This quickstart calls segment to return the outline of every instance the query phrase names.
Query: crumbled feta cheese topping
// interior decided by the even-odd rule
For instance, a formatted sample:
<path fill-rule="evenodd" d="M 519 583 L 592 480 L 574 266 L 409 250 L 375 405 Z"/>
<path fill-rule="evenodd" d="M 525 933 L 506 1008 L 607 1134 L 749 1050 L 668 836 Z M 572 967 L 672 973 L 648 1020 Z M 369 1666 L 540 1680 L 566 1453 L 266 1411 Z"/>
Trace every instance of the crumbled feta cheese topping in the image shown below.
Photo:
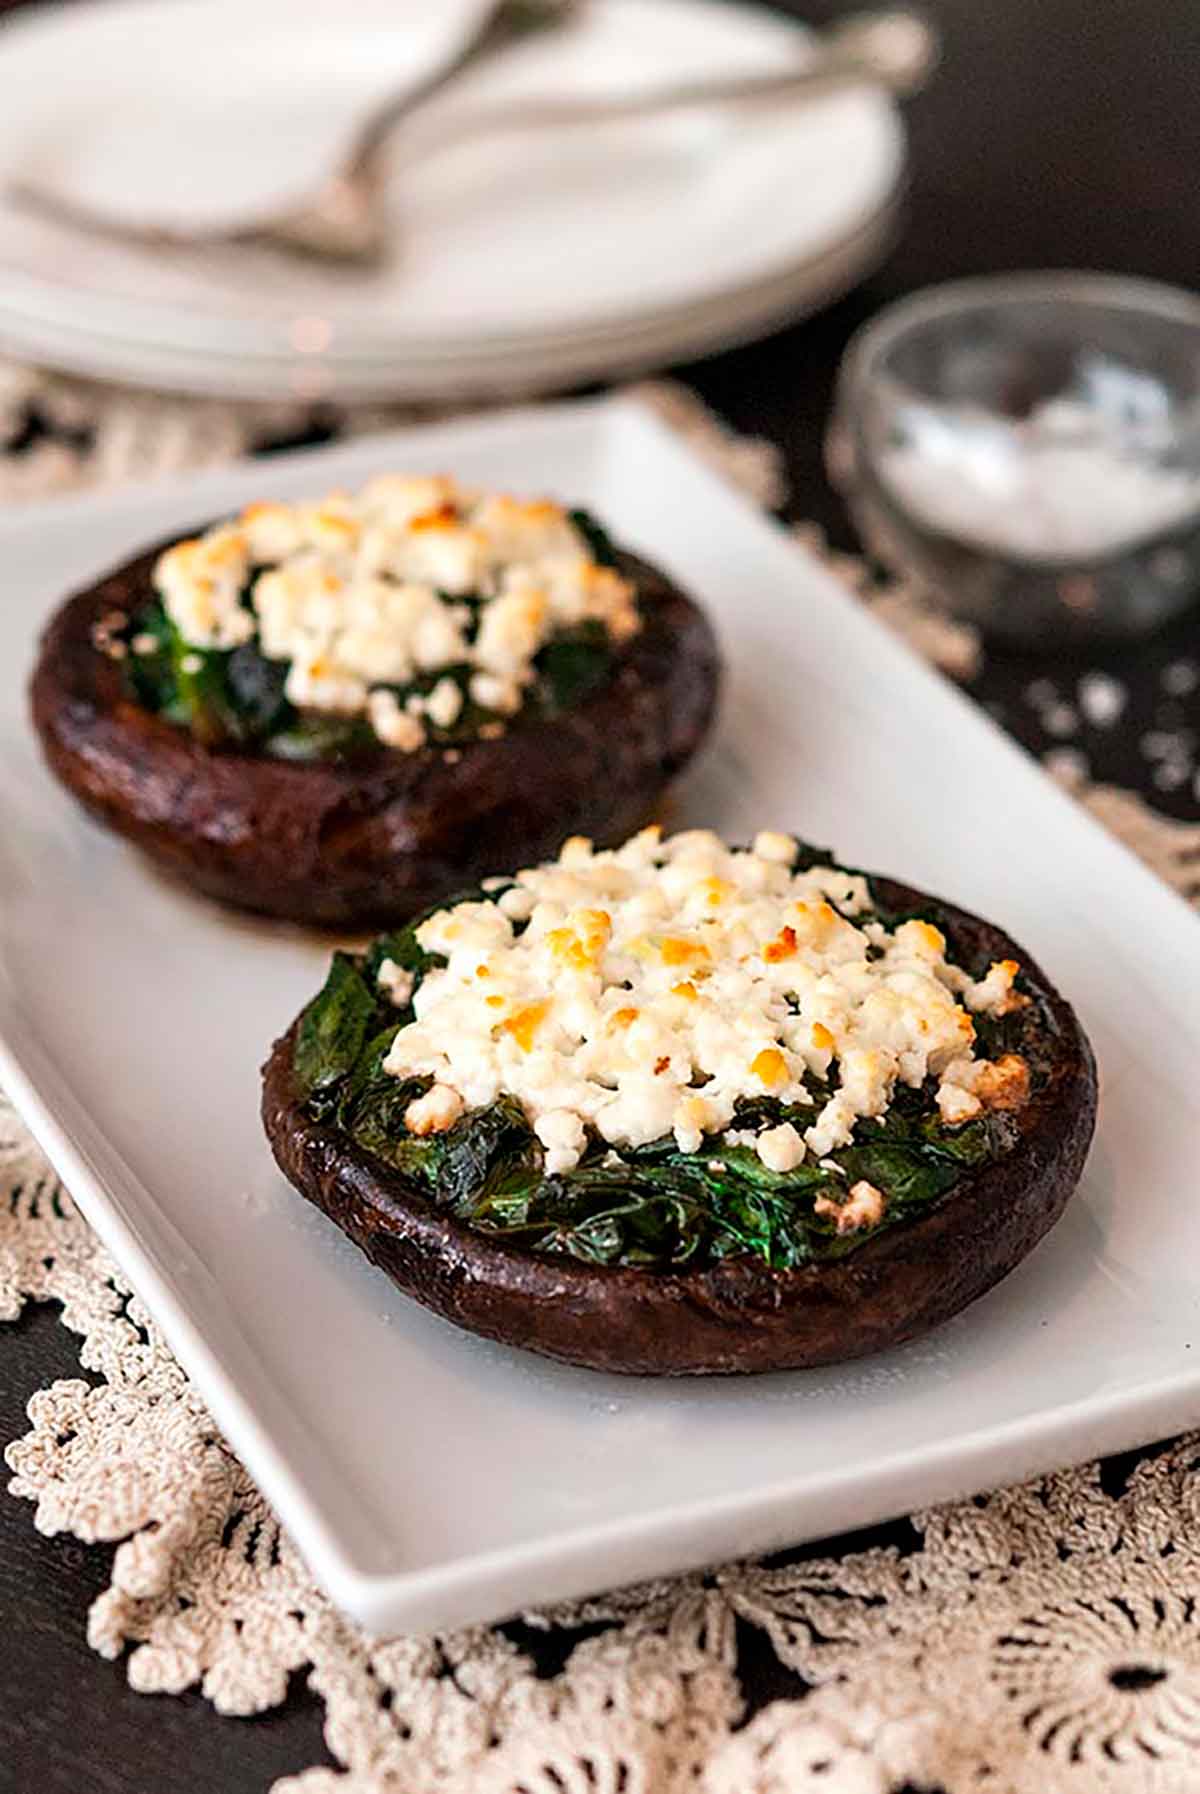
<path fill-rule="evenodd" d="M 377 984 L 386 993 L 393 1004 L 401 1008 L 405 1007 L 411 997 L 415 980 L 412 974 L 400 966 L 388 956 L 380 963 L 377 974 Z"/>
<path fill-rule="evenodd" d="M 1027 1065 L 1019 1055 L 1007 1054 L 993 1062 L 977 1061 L 968 1057 L 954 1059 L 944 1070 L 937 1094 L 938 1109 L 942 1119 L 952 1125 L 972 1119 L 987 1109 L 1011 1110 L 1023 1106 L 1029 1095 L 1029 1074 Z"/>
<path fill-rule="evenodd" d="M 785 1122 L 756 1136 L 750 1134 L 750 1141 L 754 1145 L 763 1164 L 773 1172 L 785 1174 L 801 1163 L 805 1155 L 805 1146 L 803 1140 L 793 1124 Z"/>
<path fill-rule="evenodd" d="M 877 1227 L 883 1219 L 886 1211 L 886 1198 L 878 1188 L 865 1180 L 860 1180 L 851 1186 L 846 1199 L 840 1202 L 819 1194 L 814 1201 L 814 1213 L 834 1222 L 836 1231 L 839 1235 L 866 1227 Z"/>
<path fill-rule="evenodd" d="M 432 1089 L 409 1105 L 405 1113 L 405 1122 L 409 1131 L 421 1137 L 448 1130 L 462 1113 L 464 1104 L 456 1092 L 445 1085 L 435 1085 Z"/>
<path fill-rule="evenodd" d="M 534 658 L 555 635 L 586 622 L 599 622 L 618 645 L 640 628 L 633 583 L 598 562 L 567 512 L 557 504 L 468 491 L 448 478 L 389 475 L 373 479 L 354 497 L 337 492 L 314 504 L 258 504 L 193 540 L 179 542 L 159 556 L 153 577 L 168 614 L 188 644 L 198 649 L 233 649 L 257 637 L 265 657 L 290 663 L 284 693 L 298 708 L 367 717 L 382 742 L 412 752 L 428 738 L 423 717 L 440 729 L 452 728 L 463 708 L 464 692 L 455 678 L 439 678 L 405 724 L 397 719 L 393 688 L 448 667 L 461 668 L 474 703 L 505 716 L 517 713 L 535 676 Z"/>
<path fill-rule="evenodd" d="M 401 706 L 395 694 L 386 688 L 369 692 L 366 702 L 367 714 L 375 734 L 386 745 L 404 752 L 413 752 L 425 742 L 426 732 L 420 720 Z"/>
<path fill-rule="evenodd" d="M 524 871 L 493 901 L 467 901 L 436 912 L 416 930 L 421 948 L 447 962 L 428 971 L 412 997 L 415 1020 L 399 1029 L 384 1064 L 397 1077 L 428 1076 L 466 1110 L 484 1106 L 506 1091 L 522 1101 L 554 1172 L 572 1168 L 593 1133 L 614 1147 L 638 1146 L 672 1135 L 686 1153 L 732 1124 L 739 1101 L 765 1095 L 818 1108 L 804 1133 L 789 1120 L 760 1132 L 738 1131 L 770 1170 L 786 1174 L 809 1155 L 818 1160 L 850 1142 L 859 1118 L 883 1115 L 898 1083 L 914 1087 L 936 1077 L 941 1113 L 950 1122 L 1025 1099 L 1029 1078 L 1019 1057 L 991 1064 L 973 1059 L 973 1011 L 996 1015 L 1028 1000 L 1013 993 L 1016 963 L 999 962 L 979 981 L 946 959 L 946 940 L 931 923 L 911 919 L 890 930 L 874 916 L 866 879 L 826 864 L 795 872 L 796 844 L 788 835 L 761 833 L 750 850 L 730 850 L 711 832 L 695 830 L 664 840 L 650 828 L 614 851 L 595 852 L 582 837 L 568 840 L 556 861 Z"/>

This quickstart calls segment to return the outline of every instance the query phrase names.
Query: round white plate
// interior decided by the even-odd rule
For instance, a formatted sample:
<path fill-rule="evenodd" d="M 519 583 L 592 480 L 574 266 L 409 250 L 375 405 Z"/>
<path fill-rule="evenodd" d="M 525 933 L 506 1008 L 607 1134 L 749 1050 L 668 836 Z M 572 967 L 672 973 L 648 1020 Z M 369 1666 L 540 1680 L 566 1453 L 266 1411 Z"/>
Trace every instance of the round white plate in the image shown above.
<path fill-rule="evenodd" d="M 873 90 L 853 90 L 804 107 L 679 115 L 610 127 L 475 138 L 427 147 L 453 113 L 523 94 L 621 91 L 719 71 L 769 69 L 806 56 L 806 34 L 774 15 L 706 0 L 590 0 L 579 23 L 467 79 L 420 123 L 424 153 L 411 133 L 394 141 L 395 256 L 375 274 L 329 271 L 248 248 L 197 248 L 153 255 L 55 226 L 0 199 L 0 290 L 8 319 L 35 322 L 48 359 L 57 330 L 77 365 L 91 335 L 101 360 L 118 340 L 170 357 L 220 356 L 227 373 L 234 360 L 270 364 L 318 354 L 326 367 L 399 369 L 390 382 L 443 384 L 453 370 L 429 371 L 438 359 L 581 355 L 580 340 L 657 331 L 696 307 L 745 309 L 749 292 L 778 287 L 867 232 L 896 189 L 904 164 L 903 133 L 895 107 Z M 43 11 L 0 31 L 0 77 L 7 100 L 0 124 L 0 178 L 52 163 L 96 199 L 119 178 L 136 199 L 135 168 L 155 205 L 176 192 L 180 218 L 232 203 L 229 191 L 260 194 L 283 179 L 305 123 L 336 135 L 368 97 L 431 60 L 430 14 L 444 32 L 479 0 L 450 0 L 443 10 L 404 0 L 170 0 L 107 0 L 88 9 Z"/>
<path fill-rule="evenodd" d="M 47 322 L 0 304 L 0 351 L 57 366 L 71 372 L 150 388 L 202 395 L 264 400 L 325 399 L 349 403 L 394 400 L 436 402 L 541 394 L 595 381 L 625 377 L 745 341 L 786 320 L 795 321 L 842 294 L 880 260 L 895 230 L 895 208 L 886 208 L 865 229 L 827 255 L 733 297 L 690 308 L 622 330 L 527 347 L 425 359 L 334 358 L 322 353 L 245 356 L 172 348 Z"/>

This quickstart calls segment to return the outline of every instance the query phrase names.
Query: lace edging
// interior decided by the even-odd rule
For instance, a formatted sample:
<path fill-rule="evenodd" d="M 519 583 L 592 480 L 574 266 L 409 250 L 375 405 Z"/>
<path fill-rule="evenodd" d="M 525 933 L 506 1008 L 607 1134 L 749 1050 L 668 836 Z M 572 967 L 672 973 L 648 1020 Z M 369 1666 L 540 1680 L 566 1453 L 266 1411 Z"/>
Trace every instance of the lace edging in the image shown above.
<path fill-rule="evenodd" d="M 88 1642 L 104 1657 L 124 1656 L 132 1687 L 170 1694 L 198 1686 L 221 1714 L 252 1715 L 279 1704 L 297 1670 L 324 1703 L 326 1740 L 341 1769 L 314 1768 L 275 1785 L 282 1794 L 796 1794 L 888 1794 L 904 1785 L 1011 1794 L 1185 1794 L 1200 1775 L 1200 1435 L 1145 1455 L 1117 1490 L 1106 1489 L 1095 1464 L 911 1517 L 907 1545 L 732 1565 L 525 1615 L 520 1625 L 387 1640 L 366 1637 L 333 1610 L 199 1401 L 154 1326 L 7 1106 L 0 1108 L 0 1319 L 15 1319 L 27 1301 L 57 1301 L 97 1382 L 63 1379 L 31 1397 L 29 1432 L 6 1449 L 13 1493 L 33 1503 L 38 1529 L 116 1546 L 109 1583 L 88 1614 Z M 190 407 L 9 371 L 0 370 L 0 425 L 35 401 L 53 426 L 46 444 L 3 495 L 229 458 L 265 431 L 298 423 L 278 408 Z M 1130 792 L 1075 786 L 1079 799 L 1177 889 L 1196 895 L 1200 829 L 1160 818 Z M 657 382 L 635 390 L 763 505 L 778 502 L 781 473 L 772 448 L 732 438 L 686 390 Z M 969 677 L 979 641 L 895 585 L 871 586 L 857 561 L 834 563 L 886 623 L 946 670 Z M 747 1650 L 768 1650 L 797 1691 L 749 1717 L 741 1667 Z"/>

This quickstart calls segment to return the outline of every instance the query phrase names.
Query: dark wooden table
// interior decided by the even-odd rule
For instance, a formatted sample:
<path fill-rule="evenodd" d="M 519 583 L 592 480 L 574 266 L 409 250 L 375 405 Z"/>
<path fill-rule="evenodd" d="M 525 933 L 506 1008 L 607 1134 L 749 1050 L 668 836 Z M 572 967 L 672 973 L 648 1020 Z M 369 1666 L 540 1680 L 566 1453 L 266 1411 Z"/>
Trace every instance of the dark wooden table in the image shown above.
<path fill-rule="evenodd" d="M 1194 286 L 1200 271 L 1200 7 L 1192 0 L 1005 0 L 928 0 L 945 34 L 945 61 L 937 84 L 913 111 L 912 188 L 904 237 L 886 266 L 856 294 L 824 315 L 750 347 L 680 371 L 735 427 L 774 438 L 787 453 L 794 516 L 817 518 L 842 545 L 853 541 L 843 513 L 822 475 L 820 444 L 834 370 L 849 332 L 887 301 L 922 285 L 973 272 L 1058 265 L 1123 270 Z M 105 1583 L 110 1553 L 35 1535 L 28 1505 L 0 1496 L 0 1794 L 244 1794 L 263 1789 L 278 1775 L 325 1761 L 319 1704 L 298 1685 L 285 1709 L 255 1722 L 221 1720 L 198 1695 L 154 1699 L 129 1692 L 121 1665 L 100 1662 L 84 1644 L 84 1611 Z M 1151 726 L 1196 727 L 1200 711 L 1164 699 L 1159 673 L 1170 661 L 1200 650 L 1200 625 L 1186 620 L 1160 639 L 1119 658 L 1132 698 L 1119 729 L 1083 731 L 1079 741 L 1097 776 L 1141 789 L 1177 815 L 1200 816 L 1200 800 L 1191 780 L 1168 792 L 1154 786 L 1141 738 Z M 74 1340 L 45 1308 L 0 1333 L 0 1441 L 24 1431 L 24 1405 L 31 1392 L 57 1376 L 79 1376 Z M 1050 674 L 1068 688 L 1078 671 L 990 655 L 976 690 L 1033 750 L 1051 744 L 1025 694 L 1032 676 Z M 835 0 L 788 0 L 792 10 L 819 22 L 850 9 Z"/>

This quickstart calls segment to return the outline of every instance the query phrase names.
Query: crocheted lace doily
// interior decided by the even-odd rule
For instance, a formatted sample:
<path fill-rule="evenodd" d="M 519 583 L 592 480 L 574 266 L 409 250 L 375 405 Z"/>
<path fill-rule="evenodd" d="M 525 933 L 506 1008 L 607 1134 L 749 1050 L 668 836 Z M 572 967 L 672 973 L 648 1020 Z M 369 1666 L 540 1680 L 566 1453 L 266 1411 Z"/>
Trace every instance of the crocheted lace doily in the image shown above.
<path fill-rule="evenodd" d="M 441 1637 L 366 1637 L 330 1607 L 135 1298 L 8 1107 L 0 1109 L 0 1319 L 14 1319 L 26 1301 L 58 1301 L 93 1380 L 61 1380 L 31 1397 L 29 1434 L 7 1448 L 12 1492 L 33 1502 L 40 1530 L 116 1545 L 110 1584 L 87 1616 L 89 1643 L 106 1658 L 123 1654 L 135 1689 L 175 1693 L 197 1685 L 221 1714 L 252 1715 L 280 1703 L 296 1670 L 325 1702 L 327 1745 L 343 1770 L 313 1769 L 275 1785 L 281 1794 L 770 1794 L 891 1794 L 900 1788 L 1005 1794 L 1192 1794 L 1200 1772 L 1200 1435 L 1120 1463 L 1086 1466 L 985 1497 L 913 1515 L 869 1546 L 736 1564 Z M 308 425 L 302 414 L 153 400 L 0 369 L 0 426 L 18 446 L 2 463 L 1 497 L 215 461 Z M 1200 851 L 1200 829 L 1159 819 L 1131 793 L 1093 788 L 1079 793 L 1099 817 L 1180 889 L 1190 889 Z M 765 444 L 731 441 L 687 393 L 657 385 L 641 394 L 765 504 L 778 498 L 778 469 Z M 961 674 L 979 648 L 969 632 L 933 617 L 896 586 L 863 597 L 922 652 Z M 753 1713 L 757 1683 L 789 1692 Z M 861 588 L 861 567 L 842 569 Z"/>

